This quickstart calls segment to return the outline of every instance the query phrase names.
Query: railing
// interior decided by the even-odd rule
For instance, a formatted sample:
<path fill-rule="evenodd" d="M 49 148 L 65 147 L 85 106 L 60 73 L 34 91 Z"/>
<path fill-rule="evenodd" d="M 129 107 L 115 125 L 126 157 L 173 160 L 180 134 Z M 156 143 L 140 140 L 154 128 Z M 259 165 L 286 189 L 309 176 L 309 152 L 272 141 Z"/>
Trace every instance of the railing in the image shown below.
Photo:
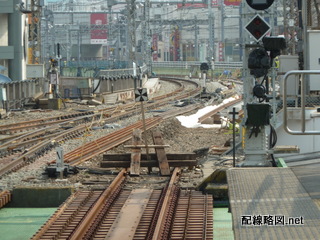
<path fill-rule="evenodd" d="M 121 69 L 116 69 L 104 70 L 100 70 L 99 74 L 99 78 L 101 76 L 107 77 L 124 76 L 132 76 L 132 78 L 135 74 L 137 75 L 141 73 L 143 74 L 144 73 L 147 71 L 147 67 L 148 66 L 144 65 L 140 67 L 138 67 L 134 70 L 133 68 Z"/>
<path fill-rule="evenodd" d="M 305 75 L 320 75 L 320 71 L 312 70 L 293 70 L 295 71 L 290 71 L 285 74 L 283 80 L 283 102 L 284 124 L 284 128 L 287 133 L 294 135 L 320 135 L 320 131 L 306 131 L 306 107 L 307 103 L 306 98 L 306 90 L 305 88 L 306 84 L 306 80 Z M 292 75 L 295 75 L 300 76 L 301 86 L 301 95 L 299 96 L 300 100 L 301 116 L 301 131 L 299 131 L 291 130 L 288 126 L 288 114 L 287 87 L 288 78 Z"/>
<path fill-rule="evenodd" d="M 173 61 L 167 62 L 169 61 L 165 62 L 152 62 L 152 67 L 159 68 L 184 68 L 186 69 L 191 67 L 194 66 L 200 67 L 201 63 L 203 63 L 204 62 L 196 61 Z M 215 62 L 214 65 L 214 69 L 218 69 L 225 70 L 242 68 L 243 64 L 242 62 Z"/>
<path fill-rule="evenodd" d="M 128 61 L 118 61 L 96 60 L 98 61 L 91 60 L 93 61 L 87 60 L 89 61 L 75 61 L 61 62 L 61 63 L 60 67 L 62 76 L 67 77 L 92 77 L 94 78 L 99 77 L 99 72 L 102 71 L 113 71 L 111 70 L 117 71 L 120 69 L 124 69 L 128 68 Z"/>
<path fill-rule="evenodd" d="M 92 68 L 109 69 L 113 69 L 124 68 L 128 67 L 128 62 L 126 61 L 118 61 L 100 60 L 88 60 L 86 61 L 73 61 L 63 62 L 61 63 L 61 67 L 80 67 L 78 66 L 85 68 Z"/>
<path fill-rule="evenodd" d="M 127 68 L 128 62 L 116 62 L 116 63 L 109 61 L 82 61 L 80 64 L 81 67 L 79 68 L 79 62 L 74 62 L 62 63 L 61 66 L 63 76 L 68 77 L 91 77 L 108 76 L 112 76 L 133 75 L 133 68 Z M 152 62 L 152 69 L 163 69 L 164 72 L 167 69 L 183 70 L 188 72 L 192 71 L 196 69 L 200 69 L 201 61 L 168 61 L 164 62 Z M 242 68 L 243 62 L 214 62 L 214 69 L 219 71 L 232 70 L 238 69 Z M 142 71 L 143 72 L 147 71 L 144 68 Z M 145 68 L 145 65 L 142 67 Z"/>

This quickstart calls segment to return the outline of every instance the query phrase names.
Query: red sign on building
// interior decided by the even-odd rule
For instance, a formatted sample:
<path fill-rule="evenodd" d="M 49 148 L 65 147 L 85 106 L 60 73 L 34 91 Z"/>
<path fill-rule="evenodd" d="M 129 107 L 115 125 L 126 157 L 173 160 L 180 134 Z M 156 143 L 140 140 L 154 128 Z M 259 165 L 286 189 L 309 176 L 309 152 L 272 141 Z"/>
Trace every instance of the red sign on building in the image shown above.
<path fill-rule="evenodd" d="M 193 3 L 187 3 L 183 4 L 177 4 L 177 7 L 180 8 L 186 7 L 187 8 L 208 8 L 208 5 L 204 3 L 197 3 L 191 4 Z M 220 5 L 220 0 L 212 0 L 212 5 L 210 6 L 215 7 L 216 7 Z"/>
<path fill-rule="evenodd" d="M 240 5 L 242 0 L 224 0 L 224 4 L 228 6 L 231 5 L 235 6 L 239 6 Z"/>
<path fill-rule="evenodd" d="M 218 58 L 219 56 L 219 61 L 222 62 L 224 61 L 224 43 L 223 42 L 219 42 L 218 49 L 219 53 Z"/>
<path fill-rule="evenodd" d="M 173 31 L 170 36 L 170 51 L 172 55 L 173 59 L 173 61 L 179 61 L 180 59 L 180 32 L 178 26 L 174 27 Z"/>
<path fill-rule="evenodd" d="M 220 0 L 212 0 L 212 6 L 214 7 L 215 6 L 219 6 L 220 4 Z"/>
<path fill-rule="evenodd" d="M 153 34 L 152 37 L 152 52 L 153 50 L 152 55 L 153 61 L 158 61 L 158 34 Z"/>
<path fill-rule="evenodd" d="M 101 13 L 94 13 L 90 15 L 91 32 L 91 41 L 90 39 L 91 44 L 106 44 L 107 42 L 107 14 Z"/>
<path fill-rule="evenodd" d="M 225 5 L 229 6 L 231 5 L 235 6 L 239 6 L 240 5 L 242 0 L 212 0 L 211 2 L 212 6 L 211 4 L 212 7 L 216 7 L 220 6 L 222 1 L 223 1 Z M 183 4 L 177 4 L 177 7 L 180 8 L 208 8 L 208 5 L 204 3 L 193 3 L 195 4 L 190 3 L 187 3 Z"/>

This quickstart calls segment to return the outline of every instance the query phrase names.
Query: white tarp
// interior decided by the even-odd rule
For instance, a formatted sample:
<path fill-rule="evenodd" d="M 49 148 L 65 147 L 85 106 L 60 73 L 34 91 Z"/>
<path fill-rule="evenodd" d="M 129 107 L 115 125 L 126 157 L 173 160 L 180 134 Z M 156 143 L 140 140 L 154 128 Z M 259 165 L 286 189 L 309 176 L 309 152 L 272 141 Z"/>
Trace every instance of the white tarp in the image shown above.
<path fill-rule="evenodd" d="M 222 103 L 218 105 L 208 106 L 201 109 L 197 111 L 197 113 L 187 116 L 180 116 L 176 117 L 180 122 L 182 126 L 189 128 L 197 128 L 201 127 L 206 128 L 220 128 L 221 126 L 221 124 L 202 124 L 198 122 L 199 117 L 200 117 L 217 108 L 221 106 L 236 99 L 232 97 L 231 98 L 225 99 Z"/>

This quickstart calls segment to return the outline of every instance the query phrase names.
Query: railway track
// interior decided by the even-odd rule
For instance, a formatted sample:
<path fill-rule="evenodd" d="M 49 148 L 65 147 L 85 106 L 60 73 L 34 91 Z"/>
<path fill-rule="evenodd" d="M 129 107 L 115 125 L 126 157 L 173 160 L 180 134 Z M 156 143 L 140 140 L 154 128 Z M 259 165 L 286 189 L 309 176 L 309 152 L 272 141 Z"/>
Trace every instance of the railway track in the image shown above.
<path fill-rule="evenodd" d="M 44 132 L 52 131 L 60 128 L 55 125 L 47 128 L 34 131 L 18 137 L 18 139 L 24 139 L 22 142 L 15 139 L 14 144 L 4 144 L 0 147 L 0 151 L 11 152 L 10 156 L 0 158 L 0 177 L 6 174 L 16 170 L 34 161 L 37 157 L 41 156 L 53 148 L 70 139 L 83 135 L 85 132 L 90 131 L 95 124 L 93 121 L 90 127 L 86 124 L 81 124 L 72 128 L 68 129 L 45 136 Z M 78 148 L 64 155 L 64 161 L 73 167 L 86 161 L 123 143 L 131 138 L 133 129 L 138 128 L 143 129 L 141 121 L 121 129 L 113 132 L 103 137 Z M 147 119 L 147 130 L 159 124 L 163 120 L 184 112 L 191 111 L 199 106 L 195 105 L 160 114 L 153 118 Z M 136 114 L 136 110 L 131 110 L 103 120 L 106 122 L 115 122 L 120 118 L 124 118 Z M 25 150 L 28 145 L 32 145 L 28 149 L 19 155 L 13 150 L 18 147 Z M 189 96 L 197 93 L 197 89 L 193 89 L 185 94 Z M 43 137 L 29 140 L 28 139 L 35 135 L 40 135 Z M 159 106 L 158 102 L 151 104 Z M 182 97 L 187 97 L 184 93 Z M 49 163 L 54 163 L 54 160 Z M 101 120 L 100 118 L 97 122 Z"/>
<path fill-rule="evenodd" d="M 129 111 L 135 110 L 137 103 L 130 103 L 120 106 L 114 106 L 101 109 L 94 111 L 89 111 L 67 114 L 55 117 L 51 117 L 18 122 L 8 124 L 0 125 L 0 134 L 4 135 L 8 135 L 8 140 L 12 139 L 11 135 L 17 134 L 19 136 L 28 131 L 35 129 L 39 129 L 46 128 L 49 126 L 56 126 L 58 125 L 62 127 L 70 123 L 70 122 L 74 124 L 78 122 L 87 122 L 101 117 L 108 118 L 112 116 L 118 115 L 124 111 L 131 112 Z M 165 78 L 160 80 L 169 81 L 175 83 L 179 87 L 173 91 L 160 96 L 155 97 L 151 100 L 155 101 L 147 104 L 147 109 L 153 109 L 159 106 L 166 104 L 170 101 L 183 98 L 195 94 L 200 90 L 199 85 L 195 82 L 187 80 L 179 79 Z M 193 89 L 185 91 L 185 86 L 184 82 L 193 85 Z M 2 141 L 6 141 L 5 137 Z M 183 94 L 179 93 L 183 92 Z"/>
<path fill-rule="evenodd" d="M 78 191 L 69 197 L 33 237 L 32 239 L 148 239 L 156 240 L 165 239 L 213 239 L 213 219 L 212 214 L 213 202 L 212 198 L 194 190 L 182 189 L 179 184 L 181 173 L 180 168 L 174 168 L 171 178 L 163 177 L 157 184 L 156 188 L 144 185 L 144 183 L 131 185 L 128 180 L 128 169 L 122 169 L 114 181 L 104 190 L 92 190 Z M 73 166 L 80 164 L 132 138 L 132 130 L 136 128 L 142 129 L 142 122 L 138 122 L 113 132 L 105 136 L 88 143 L 64 155 L 64 161 Z M 39 155 L 44 153 L 48 148 L 88 131 L 88 124 L 79 124 L 69 129 L 65 128 L 62 135 L 58 133 L 60 123 L 44 130 L 50 131 L 51 137 L 46 141 L 37 142 L 38 148 L 31 147 L 28 151 L 12 161 L 10 167 L 5 170 L 0 169 L 0 176 L 16 169 L 15 162 L 20 166 L 32 161 Z M 147 130 L 157 125 L 164 119 L 174 116 L 177 112 L 167 112 L 156 117 L 146 119 Z M 34 135 L 42 135 L 33 131 L 18 136 L 22 139 L 28 135 L 29 144 L 38 140 L 32 139 Z M 196 88 L 182 94 L 178 98 L 185 98 L 198 93 L 200 89 Z M 126 117 L 118 113 L 116 117 L 108 115 L 107 120 L 113 121 L 119 117 Z M 184 108 L 179 108 L 178 111 L 192 111 L 192 106 Z M 161 99 L 153 103 L 155 107 L 161 106 Z M 177 99 L 177 95 L 172 95 L 170 99 Z M 12 144 L 3 146 L 8 149 Z M 23 147 L 16 143 L 15 147 Z M 129 109 L 125 114 L 131 114 Z M 36 130 L 40 132 L 45 129 Z M 147 105 L 151 110 L 151 105 Z"/>
<path fill-rule="evenodd" d="M 0 125 L 0 134 L 6 136 L 1 139 L 2 143 L 0 147 L 9 145 L 12 142 L 22 142 L 26 139 L 34 138 L 36 134 L 43 134 L 51 125 L 55 128 L 59 127 L 63 129 L 77 125 L 93 121 L 101 118 L 106 119 L 110 118 L 113 120 L 129 116 L 137 113 L 137 103 L 129 103 L 121 106 L 116 106 L 100 109 L 96 111 L 89 111 L 77 113 L 63 115 L 56 117 L 52 117 L 18 122 L 4 125 Z M 162 80 L 173 82 L 179 86 L 176 90 L 153 98 L 151 102 L 146 103 L 145 109 L 154 109 L 163 106 L 173 100 L 180 99 L 197 94 L 200 90 L 199 85 L 195 82 L 181 79 L 177 81 L 173 79 L 167 78 Z M 193 89 L 185 91 L 185 85 L 181 82 L 186 82 L 193 85 Z M 37 131 L 31 131 L 29 130 L 40 129 Z M 182 92 L 184 94 L 178 94 Z"/>
<path fill-rule="evenodd" d="M 143 129 L 142 120 L 127 127 L 111 133 L 94 141 L 88 143 L 84 146 L 82 146 L 64 155 L 64 161 L 73 166 L 77 165 L 94 157 L 115 147 L 123 143 L 132 138 L 132 131 L 138 128 Z M 150 118 L 146 120 L 146 130 L 147 130 L 159 124 L 163 120 L 160 118 Z"/>
<path fill-rule="evenodd" d="M 136 103 L 131 103 L 121 107 L 117 106 L 112 108 L 101 109 L 96 112 L 85 112 L 78 115 L 70 114 L 58 117 L 54 117 L 42 119 L 38 119 L 0 126 L 0 133 L 12 134 L 19 132 L 18 136 L 14 138 L 10 137 L 8 141 L 0 145 L 0 177 L 6 174 L 17 170 L 33 161 L 37 158 L 61 143 L 70 139 L 80 136 L 91 129 L 102 121 L 104 124 L 109 123 L 114 123 L 120 119 L 129 117 L 140 113 L 136 108 Z M 184 80 L 174 81 L 179 87 L 174 91 L 161 96 L 155 97 L 153 102 L 146 104 L 146 109 L 154 109 L 163 106 L 174 99 L 178 99 L 197 94 L 200 89 L 197 83 L 190 81 L 185 81 L 195 86 L 190 91 L 190 89 L 179 95 L 185 89 Z M 89 154 L 81 149 L 74 152 L 71 158 L 71 154 L 66 156 L 68 162 L 72 165 L 76 165 L 77 161 L 82 162 L 87 160 L 98 153 L 108 150 L 129 139 L 130 139 L 129 132 L 133 130 L 129 127 L 125 137 L 121 129 L 116 135 L 124 137 L 115 140 L 106 147 L 97 149 Z M 173 81 L 172 79 L 166 79 L 166 81 Z M 113 136 L 108 136 L 112 139 L 116 138 Z M 156 120 L 160 123 L 160 117 Z M 96 141 L 93 145 L 97 145 Z M 88 122 L 91 125 L 88 127 Z M 140 123 L 139 127 L 142 128 Z M 104 141 L 103 139 L 98 141 Z"/>
<path fill-rule="evenodd" d="M 212 198 L 199 192 L 192 190 L 184 190 L 179 187 L 179 180 L 181 172 L 180 168 L 175 168 L 167 182 L 161 189 L 143 188 L 138 187 L 130 190 L 126 189 L 127 173 L 127 169 L 122 169 L 114 180 L 105 190 L 93 191 L 79 191 L 72 195 L 51 217 L 39 230 L 31 239 L 69 239 L 73 240 L 84 239 L 108 239 L 112 240 L 119 239 L 150 239 L 154 240 L 185 239 L 201 239 L 205 240 L 213 239 L 213 220 L 212 211 L 213 205 Z"/>

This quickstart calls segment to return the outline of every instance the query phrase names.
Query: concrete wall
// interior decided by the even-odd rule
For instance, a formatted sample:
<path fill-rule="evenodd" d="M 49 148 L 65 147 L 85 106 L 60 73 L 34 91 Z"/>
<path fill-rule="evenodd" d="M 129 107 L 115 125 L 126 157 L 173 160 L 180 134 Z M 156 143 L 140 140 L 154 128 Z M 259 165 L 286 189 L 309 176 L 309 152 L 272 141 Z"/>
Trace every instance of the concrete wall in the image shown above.
<path fill-rule="evenodd" d="M 121 91 L 131 89 L 135 88 L 134 87 L 134 79 L 130 77 L 125 77 L 127 78 L 121 77 L 114 77 L 110 78 L 102 79 L 100 83 L 100 93 L 112 93 L 117 91 Z"/>
<path fill-rule="evenodd" d="M 103 55 L 103 50 L 102 45 L 96 44 L 97 45 L 81 44 L 80 49 L 81 60 L 89 60 L 93 59 L 100 58 L 102 59 Z M 79 48 L 78 45 L 74 45 L 73 44 L 72 49 L 71 57 L 77 59 L 78 57 L 79 52 Z M 63 53 L 62 57 L 67 57 L 66 54 L 67 53 Z"/>
<path fill-rule="evenodd" d="M 7 83 L 4 83 L 0 84 L 0 92 L 1 90 L 0 99 L 0 108 L 6 109 L 7 110 L 21 108 L 28 98 L 34 97 L 34 96 L 42 93 L 43 91 L 43 85 L 42 81 L 38 80 L 29 80 L 25 81 L 15 81 Z M 4 92 L 5 94 L 2 93 Z"/>
<path fill-rule="evenodd" d="M 65 98 L 79 98 L 91 96 L 92 92 L 92 80 L 89 78 L 68 78 L 64 77 L 59 79 L 60 83 L 59 84 L 59 90 L 61 95 Z"/>
<path fill-rule="evenodd" d="M 293 135 L 289 134 L 285 131 L 283 126 L 280 126 L 277 130 L 277 146 L 284 145 L 288 145 L 299 146 L 301 154 L 305 153 L 309 153 L 316 152 L 320 151 L 320 144 L 319 146 L 320 139 L 320 135 Z M 306 116 L 306 131 L 320 131 L 320 114 L 313 110 L 311 114 L 310 111 L 307 111 Z M 301 116 L 297 115 L 293 116 L 292 113 L 288 120 L 288 125 L 291 130 L 297 131 L 301 131 Z"/>
<path fill-rule="evenodd" d="M 73 190 L 70 188 L 31 188 L 25 187 L 27 188 L 15 188 L 12 192 L 12 196 L 11 201 L 5 207 L 22 207 L 26 208 L 39 207 L 58 207 L 72 194 Z"/>
<path fill-rule="evenodd" d="M 135 96 L 133 85 L 132 88 L 130 88 L 124 89 L 127 91 L 119 90 L 120 91 L 115 90 L 114 92 L 108 92 L 102 96 L 104 103 L 113 103 L 117 101 L 121 101 L 132 100 L 136 97 Z M 149 100 L 152 100 L 152 97 L 155 92 L 160 88 L 159 79 L 157 78 L 150 78 L 152 79 L 143 78 L 142 85 L 143 88 L 147 88 L 147 91 Z M 133 84 L 133 80 L 128 78 L 127 83 L 128 83 L 132 85 Z M 107 82 L 105 82 L 110 87 L 110 80 L 104 80 Z M 115 83 L 116 87 L 120 87 L 121 83 Z M 124 85 L 122 85 L 122 86 L 126 86 Z"/>

